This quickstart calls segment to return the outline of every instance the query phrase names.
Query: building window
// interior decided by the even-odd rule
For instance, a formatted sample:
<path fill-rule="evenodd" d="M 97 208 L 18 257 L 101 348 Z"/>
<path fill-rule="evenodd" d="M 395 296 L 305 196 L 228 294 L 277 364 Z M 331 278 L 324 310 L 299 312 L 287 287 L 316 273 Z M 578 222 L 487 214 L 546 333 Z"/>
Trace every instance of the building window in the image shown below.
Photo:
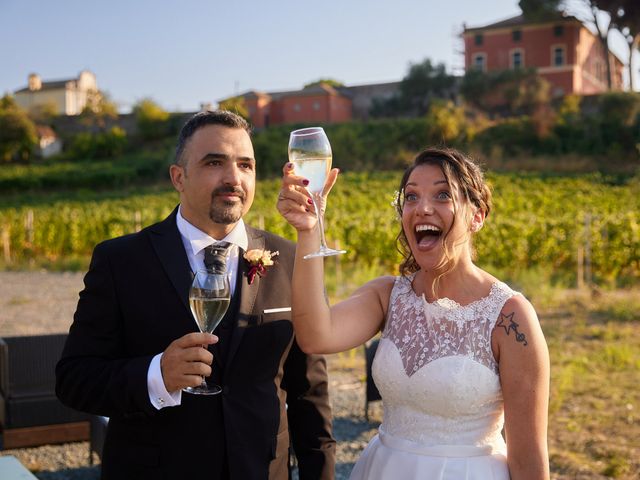
<path fill-rule="evenodd" d="M 300 104 L 296 103 L 293 105 L 293 109 L 295 112 L 299 112 L 301 111 L 301 107 Z"/>
<path fill-rule="evenodd" d="M 476 34 L 474 40 L 475 45 L 482 45 L 483 43 L 483 35 L 481 34 Z"/>
<path fill-rule="evenodd" d="M 480 71 L 486 71 L 486 53 L 476 53 L 473 58 L 473 68 Z"/>
<path fill-rule="evenodd" d="M 522 38 L 522 31 L 520 30 L 516 30 L 512 31 L 512 40 L 515 42 L 520 42 Z"/>
<path fill-rule="evenodd" d="M 524 54 L 522 50 L 523 49 L 515 49 L 510 52 L 510 67 L 514 69 L 521 68 L 524 66 Z"/>
<path fill-rule="evenodd" d="M 320 103 L 317 101 L 315 101 L 312 106 L 313 110 L 318 111 L 320 108 Z"/>
<path fill-rule="evenodd" d="M 565 50 L 564 46 L 554 46 L 552 49 L 552 65 L 555 66 L 560 66 L 565 65 L 566 61 L 565 56 Z"/>
<path fill-rule="evenodd" d="M 558 25 L 554 26 L 554 36 L 559 37 L 560 37 L 563 35 L 564 29 L 562 25 Z"/>

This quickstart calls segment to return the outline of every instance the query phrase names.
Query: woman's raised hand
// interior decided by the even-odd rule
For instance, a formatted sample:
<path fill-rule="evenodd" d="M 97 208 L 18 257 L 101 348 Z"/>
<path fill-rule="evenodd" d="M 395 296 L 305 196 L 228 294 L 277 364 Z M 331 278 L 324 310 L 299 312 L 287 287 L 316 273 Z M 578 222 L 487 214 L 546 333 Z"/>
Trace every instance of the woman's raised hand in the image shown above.
<path fill-rule="evenodd" d="M 278 210 L 289 223 L 299 232 L 314 229 L 317 223 L 317 218 L 311 198 L 306 188 L 308 181 L 303 177 L 295 175 L 294 170 L 294 166 L 291 162 L 287 162 L 283 168 L 283 175 L 281 189 L 278 197 L 277 206 Z M 324 212 L 327 197 L 337 179 L 340 169 L 334 168 L 329 173 L 322 192 L 322 209 Z"/>

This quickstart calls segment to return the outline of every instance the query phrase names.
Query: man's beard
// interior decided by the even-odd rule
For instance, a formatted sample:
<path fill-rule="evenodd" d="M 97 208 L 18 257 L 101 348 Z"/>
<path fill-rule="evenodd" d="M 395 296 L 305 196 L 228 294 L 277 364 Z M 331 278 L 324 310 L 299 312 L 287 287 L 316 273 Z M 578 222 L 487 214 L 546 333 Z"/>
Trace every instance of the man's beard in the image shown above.
<path fill-rule="evenodd" d="M 244 206 L 246 200 L 246 196 L 243 190 L 239 188 L 229 187 L 221 187 L 216 189 L 212 193 L 212 197 L 209 215 L 210 218 L 214 223 L 227 225 L 236 223 L 242 218 Z M 231 193 L 238 196 L 239 202 L 233 202 L 225 201 L 219 198 L 218 195 Z"/>

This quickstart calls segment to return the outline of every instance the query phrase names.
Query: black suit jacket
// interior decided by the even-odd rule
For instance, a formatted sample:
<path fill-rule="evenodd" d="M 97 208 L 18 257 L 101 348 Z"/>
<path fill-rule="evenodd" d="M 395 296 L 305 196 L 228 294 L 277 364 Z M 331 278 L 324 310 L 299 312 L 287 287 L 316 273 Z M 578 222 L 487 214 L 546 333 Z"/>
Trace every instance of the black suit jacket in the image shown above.
<path fill-rule="evenodd" d="M 262 248 L 281 252 L 263 279 L 256 276 L 251 286 L 247 280 L 248 263 L 241 257 L 238 270 L 242 277 L 237 318 L 224 363 L 214 348 L 213 376 L 223 387 L 223 393 L 215 396 L 182 395 L 182 405 L 157 410 L 150 404 L 147 387 L 147 371 L 153 356 L 163 351 L 173 340 L 198 329 L 188 306 L 188 296 L 192 275 L 176 222 L 176 210 L 168 218 L 137 233 L 100 243 L 95 249 L 62 357 L 56 368 L 58 397 L 67 405 L 82 411 L 111 417 L 103 453 L 102 475 L 106 479 L 137 479 L 224 478 L 225 464 L 231 479 L 289 479 L 289 439 L 298 459 L 301 479 L 333 479 L 334 472 L 335 442 L 332 438 L 326 367 L 323 357 L 304 354 L 296 344 L 289 312 L 264 314 L 265 310 L 290 306 L 290 286 L 295 248 L 294 244 L 273 234 L 248 227 L 249 249 Z"/>

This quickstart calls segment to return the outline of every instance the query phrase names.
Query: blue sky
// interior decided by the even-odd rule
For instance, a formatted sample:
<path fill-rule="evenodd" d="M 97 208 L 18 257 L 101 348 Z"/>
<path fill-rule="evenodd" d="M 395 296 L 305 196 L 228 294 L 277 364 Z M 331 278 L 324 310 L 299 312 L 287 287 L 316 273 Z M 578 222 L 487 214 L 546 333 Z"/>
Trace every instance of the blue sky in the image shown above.
<path fill-rule="evenodd" d="M 29 73 L 38 73 L 45 81 L 75 77 L 82 68 L 96 73 L 99 88 L 108 92 L 125 112 L 140 98 L 150 97 L 170 111 L 197 111 L 201 102 L 212 102 L 250 89 L 274 91 L 300 88 L 304 84 L 322 77 L 330 77 L 351 85 L 401 80 L 410 65 L 426 58 L 445 63 L 449 71 L 460 72 L 463 64 L 462 42 L 457 36 L 463 25 L 478 26 L 519 14 L 517 0 L 329 0 L 322 2 L 282 0 L 113 0 L 97 2 L 73 0 L 0 0 L 0 95 L 24 87 Z M 627 51 L 619 48 L 624 59 Z"/>

